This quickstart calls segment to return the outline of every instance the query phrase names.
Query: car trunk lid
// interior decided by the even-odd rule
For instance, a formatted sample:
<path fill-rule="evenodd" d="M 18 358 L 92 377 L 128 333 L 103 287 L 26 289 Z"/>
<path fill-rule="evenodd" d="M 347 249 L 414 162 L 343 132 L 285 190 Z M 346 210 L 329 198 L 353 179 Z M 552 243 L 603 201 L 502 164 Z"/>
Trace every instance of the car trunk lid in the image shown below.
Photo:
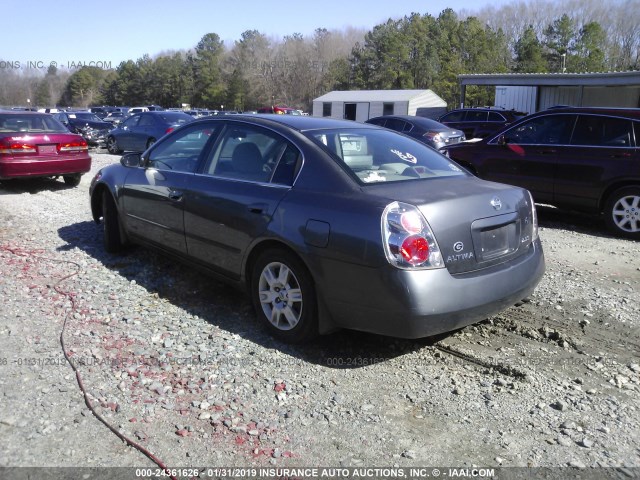
<path fill-rule="evenodd" d="M 469 272 L 485 268 L 508 261 L 527 252 L 533 240 L 533 216 L 530 196 L 526 190 L 516 187 L 488 182 L 472 177 L 462 177 L 436 179 L 422 182 L 406 182 L 401 189 L 386 184 L 376 192 L 380 194 L 387 193 L 390 199 L 401 201 L 417 206 L 423 214 L 432 228 L 442 254 L 447 269 L 453 274 Z"/>

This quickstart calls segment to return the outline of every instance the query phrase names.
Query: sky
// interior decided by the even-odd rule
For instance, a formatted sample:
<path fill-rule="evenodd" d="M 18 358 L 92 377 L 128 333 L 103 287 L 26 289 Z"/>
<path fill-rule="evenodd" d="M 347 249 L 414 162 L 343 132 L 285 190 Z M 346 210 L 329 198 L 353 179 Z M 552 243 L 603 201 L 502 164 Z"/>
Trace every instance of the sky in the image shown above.
<path fill-rule="evenodd" d="M 399 18 L 414 12 L 436 16 L 446 8 L 475 11 L 488 4 L 498 7 L 516 0 L 373 0 L 367 1 L 321 0 L 306 1 L 302 0 L 157 0 L 153 1 L 125 0 L 92 1 L 82 2 L 67 0 L 43 1 L 26 0 L 37 5 L 26 10 L 23 3 L 15 0 L 2 0 L 4 12 L 26 11 L 23 16 L 10 15 L 14 20 L 19 17 L 24 21 L 3 21 L 0 30 L 0 68 L 37 68 L 46 70 L 49 65 L 65 68 L 88 65 L 115 69 L 121 61 L 138 59 L 146 53 L 153 57 L 163 52 L 192 49 L 206 33 L 216 33 L 229 47 L 245 31 L 255 29 L 265 34 L 279 38 L 293 33 L 312 34 L 316 28 L 341 29 L 351 26 L 368 30 L 390 18 Z"/>

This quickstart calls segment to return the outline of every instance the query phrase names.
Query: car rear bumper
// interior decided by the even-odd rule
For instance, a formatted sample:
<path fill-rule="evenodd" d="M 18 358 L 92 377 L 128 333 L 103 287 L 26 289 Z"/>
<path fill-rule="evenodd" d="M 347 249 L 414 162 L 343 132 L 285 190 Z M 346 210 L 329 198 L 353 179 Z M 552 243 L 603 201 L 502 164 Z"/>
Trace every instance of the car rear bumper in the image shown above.
<path fill-rule="evenodd" d="M 374 270 L 366 267 L 351 266 L 346 270 L 336 265 L 336 271 L 325 270 L 331 272 L 332 286 L 320 288 L 335 326 L 403 338 L 421 338 L 454 330 L 478 322 L 511 306 L 531 294 L 543 276 L 545 269 L 544 253 L 538 239 L 526 254 L 500 265 L 474 272 L 453 276 L 445 269 L 414 271 L 396 269 L 392 267 Z"/>
<path fill-rule="evenodd" d="M 89 155 L 76 158 L 34 158 L 22 159 L 14 158 L 0 159 L 0 179 L 5 179 L 31 177 L 38 177 L 79 173 L 85 173 L 89 171 L 91 167 L 91 159 Z"/>

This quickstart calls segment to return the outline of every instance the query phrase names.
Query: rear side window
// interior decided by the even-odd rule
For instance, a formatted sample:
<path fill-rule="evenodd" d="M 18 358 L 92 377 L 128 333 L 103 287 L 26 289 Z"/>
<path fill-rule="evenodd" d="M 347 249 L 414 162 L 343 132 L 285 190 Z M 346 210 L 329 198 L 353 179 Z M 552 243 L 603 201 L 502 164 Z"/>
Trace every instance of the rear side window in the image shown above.
<path fill-rule="evenodd" d="M 470 111 L 472 110 L 468 111 L 466 116 L 465 121 L 470 122 L 476 121 L 477 122 L 483 122 L 487 121 L 488 116 L 488 112 L 484 111 Z"/>
<path fill-rule="evenodd" d="M 500 114 L 496 112 L 489 112 L 488 117 L 488 121 L 493 122 L 503 122 L 507 120 Z"/>
<path fill-rule="evenodd" d="M 633 132 L 633 125 L 631 120 L 601 116 L 591 115 L 580 115 L 577 120 L 571 143 L 574 145 L 597 146 L 616 147 L 627 147 L 631 146 L 634 137 Z"/>
<path fill-rule="evenodd" d="M 240 124 L 230 124 L 221 135 L 221 138 L 209 162 L 205 167 L 205 174 L 210 174 L 215 176 L 260 183 L 274 183 L 286 185 L 291 185 L 301 165 L 301 156 L 297 148 L 292 145 L 288 140 L 273 132 L 256 126 Z"/>
<path fill-rule="evenodd" d="M 453 111 L 441 117 L 440 121 L 443 122 L 459 122 L 463 120 L 465 112 L 463 111 Z"/>

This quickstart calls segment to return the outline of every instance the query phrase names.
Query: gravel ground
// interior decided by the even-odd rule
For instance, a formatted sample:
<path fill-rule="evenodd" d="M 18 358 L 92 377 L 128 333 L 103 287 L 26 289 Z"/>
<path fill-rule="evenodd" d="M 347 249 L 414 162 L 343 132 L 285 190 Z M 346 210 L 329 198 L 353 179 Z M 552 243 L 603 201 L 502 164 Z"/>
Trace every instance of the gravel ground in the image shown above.
<path fill-rule="evenodd" d="M 116 429 L 148 449 L 170 467 L 217 466 L 449 466 L 618 467 L 633 476 L 640 465 L 640 243 L 609 237 L 598 219 L 539 207 L 542 240 L 547 258 L 547 273 L 531 299 L 483 322 L 446 336 L 410 341 L 343 331 L 298 348 L 274 341 L 256 322 L 249 301 L 240 293 L 148 250 L 137 248 L 120 257 L 103 252 L 100 228 L 91 221 L 87 191 L 92 174 L 87 174 L 77 188 L 67 188 L 61 181 L 0 182 L 0 410 L 0 466 L 152 466 L 151 461 L 110 432 L 86 407 L 73 371 L 63 355 L 59 339 L 64 326 L 64 343 L 98 412 Z M 93 171 L 119 157 L 95 152 Z"/>

